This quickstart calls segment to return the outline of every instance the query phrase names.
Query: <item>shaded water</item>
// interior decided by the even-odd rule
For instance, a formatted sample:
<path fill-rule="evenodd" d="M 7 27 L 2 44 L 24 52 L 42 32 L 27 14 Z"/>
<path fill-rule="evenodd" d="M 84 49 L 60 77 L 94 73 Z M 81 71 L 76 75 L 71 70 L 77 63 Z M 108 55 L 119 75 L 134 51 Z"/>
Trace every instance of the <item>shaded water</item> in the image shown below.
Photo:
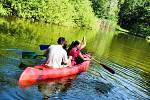
<path fill-rule="evenodd" d="M 143 39 L 136 37 L 128 35 L 124 35 L 122 34 L 117 36 L 110 33 L 110 31 L 106 32 L 101 32 L 103 31 L 97 33 L 89 30 L 75 29 L 65 29 L 64 27 L 52 26 L 50 27 L 35 25 L 35 28 L 30 28 L 39 33 L 44 33 L 39 35 L 41 39 L 32 45 L 31 43 L 24 43 L 21 39 L 19 40 L 13 41 L 13 43 L 9 44 L 7 42 L 12 40 L 7 38 L 8 41 L 1 41 L 0 60 L 0 92 L 1 100 L 17 100 L 15 99 L 22 100 L 36 100 L 49 99 L 56 100 L 54 99 L 63 100 L 92 100 L 137 100 L 150 100 L 150 71 L 149 67 L 150 63 L 149 61 L 150 57 L 150 45 Z M 70 44 L 73 39 L 82 39 L 83 36 L 86 36 L 87 40 L 87 45 L 86 49 L 93 53 L 94 57 L 109 67 L 111 67 L 117 74 L 113 75 L 107 71 L 94 61 L 91 62 L 90 68 L 87 72 L 83 73 L 78 76 L 73 80 L 68 79 L 67 81 L 55 81 L 45 82 L 23 89 L 19 88 L 18 83 L 18 79 L 20 75 L 23 70 L 19 66 L 21 62 L 27 65 L 36 65 L 40 63 L 42 59 L 21 59 L 21 52 L 25 50 L 29 50 L 36 51 L 38 54 L 43 52 L 39 50 L 38 45 L 44 43 L 55 43 L 55 40 L 60 36 L 65 36 Z M 42 28 L 39 30 L 39 26 Z"/>

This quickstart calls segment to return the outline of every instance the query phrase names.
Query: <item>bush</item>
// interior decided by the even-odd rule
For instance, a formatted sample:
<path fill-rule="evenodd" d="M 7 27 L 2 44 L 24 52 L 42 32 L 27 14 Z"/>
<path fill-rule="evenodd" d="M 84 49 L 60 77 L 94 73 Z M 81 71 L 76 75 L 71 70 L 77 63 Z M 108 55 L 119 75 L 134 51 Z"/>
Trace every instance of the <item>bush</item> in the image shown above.
<path fill-rule="evenodd" d="M 7 11 L 3 8 L 3 4 L 0 3 L 0 16 L 6 16 L 7 15 Z"/>
<path fill-rule="evenodd" d="M 91 5 L 90 1 L 86 0 L 2 0 L 3 8 L 4 9 L 5 9 L 10 13 L 7 13 L 9 17 L 10 16 L 15 16 L 20 18 L 29 19 L 33 21 L 33 22 L 38 21 L 46 22 L 54 24 L 69 26 L 79 26 L 91 28 L 96 22 L 96 20 L 92 11 Z"/>
<path fill-rule="evenodd" d="M 96 16 L 99 18 L 109 19 L 110 20 L 117 21 L 118 17 L 118 13 L 120 8 L 119 9 L 119 4 L 123 2 L 120 2 L 123 0 L 118 1 L 120 0 L 91 0 L 93 4 L 92 5 L 93 8 Z"/>
<path fill-rule="evenodd" d="M 121 5 L 121 9 L 119 15 L 119 24 L 124 28 L 129 30 L 133 33 L 139 34 L 140 36 L 144 36 L 144 37 L 148 35 L 150 31 L 150 19 L 149 21 L 150 13 L 150 5 L 149 7 L 150 2 L 147 0 L 125 0 L 124 4 Z"/>

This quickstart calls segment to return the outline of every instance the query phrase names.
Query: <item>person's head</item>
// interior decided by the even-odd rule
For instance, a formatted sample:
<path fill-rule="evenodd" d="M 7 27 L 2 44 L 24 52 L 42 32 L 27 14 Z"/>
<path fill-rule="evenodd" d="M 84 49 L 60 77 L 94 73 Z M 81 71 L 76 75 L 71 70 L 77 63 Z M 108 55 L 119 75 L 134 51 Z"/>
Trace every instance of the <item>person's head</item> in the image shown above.
<path fill-rule="evenodd" d="M 75 42 L 74 40 L 73 47 L 77 47 L 81 44 L 80 43 L 77 39 Z"/>
<path fill-rule="evenodd" d="M 69 52 L 70 52 L 71 49 L 75 47 L 79 47 L 80 46 L 80 42 L 76 40 L 77 41 L 73 41 L 69 47 L 70 48 L 66 51 Z"/>
<path fill-rule="evenodd" d="M 66 42 L 64 37 L 59 37 L 57 43 L 63 46 L 64 46 L 65 42 Z"/>

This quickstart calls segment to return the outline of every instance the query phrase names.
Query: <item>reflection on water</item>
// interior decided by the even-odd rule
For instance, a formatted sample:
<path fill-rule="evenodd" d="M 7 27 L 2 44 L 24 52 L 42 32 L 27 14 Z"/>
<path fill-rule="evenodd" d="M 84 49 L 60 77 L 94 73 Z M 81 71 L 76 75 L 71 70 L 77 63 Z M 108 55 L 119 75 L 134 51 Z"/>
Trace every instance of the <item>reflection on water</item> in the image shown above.
<path fill-rule="evenodd" d="M 76 76 L 77 75 L 72 75 L 74 76 L 70 76 L 56 79 L 51 79 L 38 83 L 38 87 L 39 91 L 43 94 L 43 99 L 45 99 L 52 98 L 53 96 L 53 98 L 58 96 L 59 95 L 63 94 L 64 95 L 71 86 L 72 81 L 75 80 Z"/>
<path fill-rule="evenodd" d="M 0 21 L 0 26 L 1 32 L 0 36 L 1 48 L 6 48 L 4 49 L 11 48 L 20 48 L 29 50 L 38 51 L 40 52 L 38 46 L 38 45 L 43 44 L 56 44 L 57 42 L 58 37 L 62 37 L 61 36 L 65 37 L 68 42 L 69 43 L 70 43 L 74 40 L 80 40 L 84 37 L 82 36 L 86 36 L 86 38 L 90 40 L 92 38 L 95 36 L 96 32 L 95 30 L 89 30 L 81 28 L 65 27 L 53 25 L 46 24 L 40 23 L 31 23 L 19 20 L 12 21 L 8 21 L 5 19 L 0 19 L 2 22 Z M 15 34 L 14 32 L 15 30 Z"/>
<path fill-rule="evenodd" d="M 38 84 L 36 84 L 24 89 L 19 89 L 17 84 L 20 73 L 21 74 L 22 70 L 18 68 L 18 65 L 11 65 L 11 66 L 7 64 L 6 63 L 0 66 L 0 80 L 0 96 L 4 99 L 9 99 L 30 100 L 35 100 L 49 99 L 53 100 L 57 99 L 66 100 L 75 100 L 86 99 L 90 100 L 94 98 L 96 100 L 136 100 L 141 99 L 139 100 L 144 100 L 148 99 L 150 95 L 149 93 L 150 87 L 149 88 L 150 83 L 149 78 L 150 76 L 147 72 L 147 74 L 142 70 L 137 69 L 139 68 L 127 68 L 124 66 L 115 63 L 105 59 L 103 59 L 103 63 L 108 66 L 114 69 L 116 73 L 117 74 L 113 75 L 108 72 L 104 69 L 98 64 L 94 62 L 92 62 L 90 68 L 88 72 L 83 73 L 75 78 L 75 80 L 70 79 L 64 80 L 57 79 L 55 80 L 49 80 L 41 82 Z"/>
<path fill-rule="evenodd" d="M 26 31 L 30 31 L 32 35 L 26 37 L 32 37 L 33 34 L 37 33 L 36 37 L 32 40 L 27 39 L 28 42 L 24 42 L 22 38 L 13 39 L 9 35 L 7 40 L 3 35 L 3 39 L 1 40 L 0 61 L 0 95 L 2 100 L 12 99 L 13 100 L 36 100 L 49 99 L 56 100 L 54 99 L 69 100 L 94 100 L 150 100 L 150 73 L 149 75 L 150 69 L 149 67 L 150 63 L 149 61 L 150 57 L 150 47 L 148 43 L 143 39 L 129 35 L 125 35 L 121 34 L 117 36 L 114 36 L 113 32 L 108 31 L 106 32 L 94 32 L 90 30 L 82 29 L 78 29 L 55 26 L 37 24 L 21 23 L 24 27 L 23 32 L 27 27 Z M 36 84 L 24 89 L 20 89 L 18 85 L 18 79 L 23 69 L 19 69 L 20 65 L 26 64 L 28 66 L 38 65 L 41 61 L 41 59 L 22 59 L 21 54 L 22 50 L 27 50 L 36 51 L 39 55 L 44 51 L 40 51 L 38 45 L 43 44 L 56 43 L 56 41 L 59 36 L 65 36 L 70 44 L 72 40 L 81 39 L 85 35 L 87 39 L 87 45 L 86 49 L 94 54 L 94 58 L 100 61 L 107 66 L 112 68 L 117 74 L 113 75 L 107 71 L 100 65 L 93 61 L 91 62 L 90 69 L 86 72 L 79 75 L 75 80 L 63 81 L 63 82 L 56 80 L 44 82 L 40 82 L 40 84 Z M 12 25 L 16 24 L 20 24 L 20 22 L 14 23 L 16 22 L 11 22 Z"/>
<path fill-rule="evenodd" d="M 128 68 L 126 67 L 115 63 L 107 60 L 104 60 L 103 63 L 108 66 L 115 70 L 116 74 L 114 75 L 110 74 L 109 72 L 102 68 L 97 64 L 95 62 L 94 66 L 93 64 L 94 68 L 92 68 L 88 71 L 94 75 L 96 75 L 98 79 L 101 79 L 101 81 L 108 82 L 112 84 L 113 84 L 113 91 L 112 89 L 111 93 L 114 94 L 113 97 L 117 96 L 117 93 L 120 96 L 116 98 L 123 100 L 122 99 L 124 98 L 126 100 L 131 99 L 136 100 L 140 99 L 141 100 L 149 100 L 150 96 L 150 74 L 143 71 L 144 70 L 140 70 L 137 68 Z M 146 76 L 147 76 L 145 80 L 145 78 L 142 78 Z M 113 93 L 114 91 L 115 93 Z M 123 98 L 120 98 L 121 97 Z"/>
<path fill-rule="evenodd" d="M 87 39 L 87 44 L 88 44 L 87 48 L 91 53 L 92 51 L 94 55 L 99 57 L 104 56 L 102 55 L 106 52 L 108 52 L 110 46 L 113 38 L 115 36 L 115 32 L 113 31 L 102 32 L 101 30 L 95 34 L 94 37 L 93 37 L 88 40 Z"/>
<path fill-rule="evenodd" d="M 130 67 L 137 67 L 145 70 L 146 71 L 150 72 L 150 60 L 149 62 L 150 56 L 150 45 L 143 39 L 138 37 L 127 35 L 120 34 L 120 35 L 114 38 L 112 42 L 111 46 L 107 52 L 106 52 L 104 56 L 108 58 L 112 61 L 117 63 L 123 65 Z"/>

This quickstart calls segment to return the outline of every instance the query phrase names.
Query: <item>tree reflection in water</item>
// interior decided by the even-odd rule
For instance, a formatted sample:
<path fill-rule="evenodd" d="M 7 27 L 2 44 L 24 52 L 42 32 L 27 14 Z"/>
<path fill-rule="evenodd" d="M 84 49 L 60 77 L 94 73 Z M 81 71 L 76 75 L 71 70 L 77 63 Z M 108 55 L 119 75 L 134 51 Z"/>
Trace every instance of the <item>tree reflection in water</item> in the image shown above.
<path fill-rule="evenodd" d="M 43 98 L 44 100 L 48 100 L 50 97 L 54 97 L 59 93 L 65 94 L 70 87 L 72 82 L 72 81 L 76 79 L 77 75 L 72 75 L 74 76 L 62 77 L 64 78 L 50 79 L 46 80 L 38 83 L 38 87 L 39 91 L 43 94 Z"/>

